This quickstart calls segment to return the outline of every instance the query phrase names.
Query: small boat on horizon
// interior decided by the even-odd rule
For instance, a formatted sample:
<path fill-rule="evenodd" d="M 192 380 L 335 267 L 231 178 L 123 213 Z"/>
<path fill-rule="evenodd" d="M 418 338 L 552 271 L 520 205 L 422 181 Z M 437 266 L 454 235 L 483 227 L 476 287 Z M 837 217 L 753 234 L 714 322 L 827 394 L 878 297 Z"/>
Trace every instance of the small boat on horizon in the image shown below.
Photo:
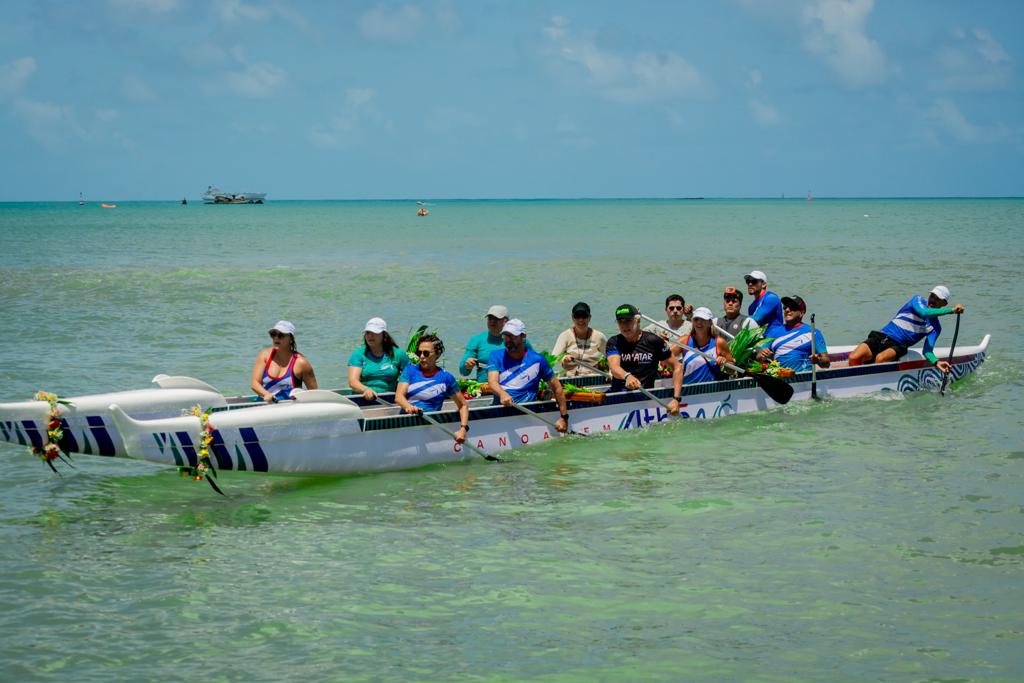
<path fill-rule="evenodd" d="M 267 193 L 256 193 L 250 192 L 236 193 L 224 192 L 217 187 L 210 185 L 202 196 L 203 201 L 207 204 L 264 204 Z"/>

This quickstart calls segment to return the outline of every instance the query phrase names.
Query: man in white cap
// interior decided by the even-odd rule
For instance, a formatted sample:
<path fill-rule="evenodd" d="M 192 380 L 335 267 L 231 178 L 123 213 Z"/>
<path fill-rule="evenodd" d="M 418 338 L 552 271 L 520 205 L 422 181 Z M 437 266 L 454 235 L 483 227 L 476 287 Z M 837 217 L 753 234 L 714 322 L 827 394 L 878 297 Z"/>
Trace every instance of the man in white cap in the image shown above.
<path fill-rule="evenodd" d="M 908 348 L 925 338 L 922 354 L 926 359 L 946 374 L 952 369 L 947 361 L 937 359 L 933 352 L 935 343 L 941 331 L 938 316 L 963 313 L 965 307 L 960 304 L 949 307 L 950 291 L 946 286 L 939 285 L 932 289 L 926 302 L 920 295 L 916 295 L 903 305 L 891 321 L 879 331 L 872 331 L 866 340 L 857 346 L 849 358 L 849 366 L 895 361 L 907 353 Z"/>
<path fill-rule="evenodd" d="M 564 433 L 568 430 L 568 417 L 566 400 L 561 384 L 545 358 L 526 345 L 526 325 L 520 320 L 513 318 L 504 323 L 501 333 L 503 348 L 493 351 L 488 360 L 488 380 L 496 402 L 508 407 L 516 404 L 537 400 L 539 381 L 546 380 L 558 405 L 560 416 L 556 424 L 558 431 Z"/>
<path fill-rule="evenodd" d="M 784 316 L 780 297 L 767 289 L 767 276 L 763 271 L 753 270 L 744 277 L 749 293 L 754 298 L 748 307 L 748 315 L 760 326 L 768 325 L 764 335 L 771 339 L 785 331 Z"/>
<path fill-rule="evenodd" d="M 476 381 L 483 383 L 488 381 L 488 359 L 493 351 L 504 348 L 501 333 L 503 327 L 509 320 L 509 313 L 507 307 L 500 305 L 493 305 L 488 310 L 485 316 L 487 326 L 486 330 L 472 337 L 467 344 L 465 352 L 460 362 L 460 375 L 469 376 L 471 372 L 476 371 Z M 530 350 L 534 349 L 527 339 L 526 345 Z"/>

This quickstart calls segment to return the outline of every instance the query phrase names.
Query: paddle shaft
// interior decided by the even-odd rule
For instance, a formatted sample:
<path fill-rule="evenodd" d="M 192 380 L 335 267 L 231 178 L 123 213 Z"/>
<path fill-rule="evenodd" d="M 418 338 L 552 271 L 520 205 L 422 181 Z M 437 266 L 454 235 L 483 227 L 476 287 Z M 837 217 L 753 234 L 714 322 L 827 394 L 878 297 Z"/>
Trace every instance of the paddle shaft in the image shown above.
<path fill-rule="evenodd" d="M 811 313 L 810 319 L 812 332 L 811 341 L 812 374 L 811 393 L 812 399 L 818 399 L 816 383 L 816 376 L 817 364 L 814 360 L 814 356 L 816 355 L 815 336 L 815 314 Z"/>
<path fill-rule="evenodd" d="M 582 361 L 574 359 L 576 363 L 585 368 L 589 369 L 610 379 L 614 379 L 610 372 L 603 371 L 596 367 Z M 665 403 L 651 392 L 642 387 L 638 390 L 649 398 L 657 403 L 668 411 L 669 409 L 668 404 Z"/>
<path fill-rule="evenodd" d="M 427 422 L 455 439 L 455 433 L 444 426 L 425 412 L 421 411 L 418 415 Z M 489 461 L 500 462 L 501 460 L 498 456 L 491 455 L 472 445 L 467 441 L 460 445 L 469 449 Z M 389 407 L 397 405 L 385 401 L 379 397 L 375 400 L 381 404 Z"/>
<path fill-rule="evenodd" d="M 513 402 L 512 407 L 521 412 L 527 415 L 529 415 L 543 422 L 548 425 L 557 432 L 561 433 L 554 422 L 519 404 Z M 572 434 L 577 434 L 581 436 L 588 436 L 590 435 L 572 430 Z"/>
<path fill-rule="evenodd" d="M 955 328 L 949 354 L 946 362 L 951 364 L 953 357 L 959 331 L 961 313 L 957 313 Z M 952 367 L 950 367 L 950 373 L 943 373 L 943 380 L 940 389 L 940 396 L 944 396 L 944 391 L 946 387 L 949 377 L 952 372 Z"/>
<path fill-rule="evenodd" d="M 689 350 L 701 356 L 713 364 L 717 363 L 717 358 L 713 355 L 700 350 L 669 338 L 669 342 L 684 349 Z M 649 317 L 641 313 L 641 317 L 666 331 L 674 334 L 674 331 Z M 724 366 L 742 374 L 747 372 L 736 365 L 727 362 Z"/>
<path fill-rule="evenodd" d="M 725 366 L 753 380 L 758 387 L 768 395 L 771 399 L 780 404 L 787 404 L 793 394 L 793 388 L 783 380 L 760 373 L 755 373 L 742 369 L 731 363 L 726 363 Z M 691 351 L 698 354 L 710 363 L 717 363 L 717 359 L 712 355 L 669 338 L 669 343 Z M 667 329 L 658 322 L 641 313 L 641 317 L 662 328 Z"/>

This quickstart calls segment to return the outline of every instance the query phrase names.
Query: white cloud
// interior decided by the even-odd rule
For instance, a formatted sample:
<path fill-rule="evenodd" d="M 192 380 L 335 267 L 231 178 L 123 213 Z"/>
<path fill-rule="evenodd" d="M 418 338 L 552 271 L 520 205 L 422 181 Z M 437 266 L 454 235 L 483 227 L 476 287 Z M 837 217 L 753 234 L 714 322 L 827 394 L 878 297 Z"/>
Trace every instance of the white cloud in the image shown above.
<path fill-rule="evenodd" d="M 37 67 L 35 59 L 31 57 L 23 57 L 4 64 L 0 65 L 0 96 L 13 94 L 19 91 L 34 73 Z"/>
<path fill-rule="evenodd" d="M 925 120 L 931 124 L 933 133 L 951 137 L 959 142 L 969 144 L 994 144 L 1003 143 L 1020 144 L 1022 135 L 1019 129 L 1015 131 L 1000 123 L 991 125 L 980 125 L 970 121 L 953 102 L 947 99 L 938 99 L 924 113 Z"/>
<path fill-rule="evenodd" d="M 771 127 L 779 125 L 782 121 L 782 117 L 776 108 L 764 100 L 756 99 L 751 99 L 747 102 L 756 123 L 764 127 Z"/>
<path fill-rule="evenodd" d="M 405 42 L 417 34 L 423 26 L 424 16 L 417 5 L 410 3 L 389 9 L 379 5 L 365 12 L 358 20 L 358 27 L 363 36 L 371 40 L 380 40 L 390 42 Z"/>
<path fill-rule="evenodd" d="M 262 62 L 246 65 L 241 71 L 230 71 L 224 74 L 225 83 L 230 90 L 239 96 L 254 98 L 265 98 L 274 96 L 287 85 L 287 72 L 283 69 L 270 63 Z"/>
<path fill-rule="evenodd" d="M 69 139 L 88 139 L 88 134 L 78 122 L 72 107 L 57 104 L 26 99 L 17 99 L 14 104 L 14 112 L 24 123 L 30 136 L 45 148 L 55 150 L 64 146 Z"/>
<path fill-rule="evenodd" d="M 211 67 L 221 67 L 226 65 L 229 61 L 227 53 L 223 47 L 212 43 L 201 43 L 180 48 L 179 52 L 186 63 L 196 68 L 203 69 Z"/>
<path fill-rule="evenodd" d="M 313 125 L 308 134 L 309 140 L 314 146 L 325 149 L 343 149 L 362 143 L 367 129 L 391 130 L 393 126 L 391 120 L 384 116 L 374 105 L 377 95 L 377 90 L 367 87 L 351 87 L 344 90 L 344 101 L 339 112 L 324 123 Z"/>
<path fill-rule="evenodd" d="M 623 56 L 599 47 L 592 35 L 577 36 L 571 31 L 569 19 L 555 15 L 543 30 L 547 40 L 542 54 L 547 58 L 547 64 L 563 78 L 587 88 L 608 99 L 621 102 L 642 102 L 698 94 L 704 90 L 705 84 L 698 70 L 684 58 L 675 52 L 641 52 L 634 55 Z"/>
<path fill-rule="evenodd" d="M 269 8 L 246 3 L 241 0 L 216 0 L 213 7 L 214 11 L 223 22 L 231 24 L 236 23 L 242 20 L 250 20 L 261 21 L 265 20 L 271 16 L 272 12 Z"/>
<path fill-rule="evenodd" d="M 969 32 L 959 29 L 953 31 L 953 42 L 941 47 L 936 57 L 937 67 L 929 84 L 934 90 L 976 92 L 987 92 L 1008 89 L 1012 81 L 1012 62 L 1008 54 L 999 42 L 985 29 L 977 28 Z"/>
<path fill-rule="evenodd" d="M 144 12 L 154 14 L 166 14 L 179 8 L 179 0 L 109 0 L 110 5 L 115 11 L 122 12 Z"/>
<path fill-rule="evenodd" d="M 887 77 L 889 69 L 884 51 L 878 43 L 866 35 L 865 29 L 868 16 L 873 8 L 873 0 L 814 0 L 803 7 L 801 20 L 804 31 L 804 48 L 810 52 L 823 57 L 844 83 L 852 87 L 862 87 L 880 83 Z"/>
<path fill-rule="evenodd" d="M 128 75 L 122 78 L 121 87 L 121 93 L 123 97 L 132 102 L 143 104 L 154 102 L 157 98 L 155 93 L 151 87 L 142 79 L 133 75 Z"/>

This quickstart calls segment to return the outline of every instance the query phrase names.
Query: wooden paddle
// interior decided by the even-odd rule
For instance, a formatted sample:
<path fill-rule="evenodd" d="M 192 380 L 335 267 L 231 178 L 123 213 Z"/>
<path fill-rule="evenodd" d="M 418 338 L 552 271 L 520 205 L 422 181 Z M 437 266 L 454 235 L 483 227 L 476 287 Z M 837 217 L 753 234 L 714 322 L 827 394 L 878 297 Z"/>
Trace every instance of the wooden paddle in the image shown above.
<path fill-rule="evenodd" d="M 742 376 L 749 377 L 776 403 L 785 404 L 791 399 L 794 391 L 791 385 L 783 380 L 761 373 L 755 373 L 741 368 L 731 363 L 726 363 L 725 366 L 737 372 Z M 718 360 L 712 355 L 669 338 L 670 343 L 698 354 L 713 364 Z M 658 326 L 671 332 L 657 321 L 641 313 L 642 318 Z"/>
<path fill-rule="evenodd" d="M 469 443 L 468 439 L 461 445 L 472 451 L 489 461 L 496 462 L 504 462 L 501 458 L 497 456 L 489 454 Z M 428 423 L 444 432 L 455 439 L 455 433 L 447 428 L 425 412 L 421 411 L 418 415 Z M 381 404 L 390 407 L 398 405 L 389 403 L 379 397 L 375 400 Z"/>
<path fill-rule="evenodd" d="M 951 345 L 949 354 L 947 360 L 947 362 L 951 364 L 953 358 L 959 330 L 961 313 L 956 313 L 956 322 L 953 339 Z M 940 389 L 940 396 L 944 396 L 944 391 L 946 387 L 950 374 L 952 374 L 952 366 L 950 369 L 950 373 L 943 373 L 943 378 Z"/>

